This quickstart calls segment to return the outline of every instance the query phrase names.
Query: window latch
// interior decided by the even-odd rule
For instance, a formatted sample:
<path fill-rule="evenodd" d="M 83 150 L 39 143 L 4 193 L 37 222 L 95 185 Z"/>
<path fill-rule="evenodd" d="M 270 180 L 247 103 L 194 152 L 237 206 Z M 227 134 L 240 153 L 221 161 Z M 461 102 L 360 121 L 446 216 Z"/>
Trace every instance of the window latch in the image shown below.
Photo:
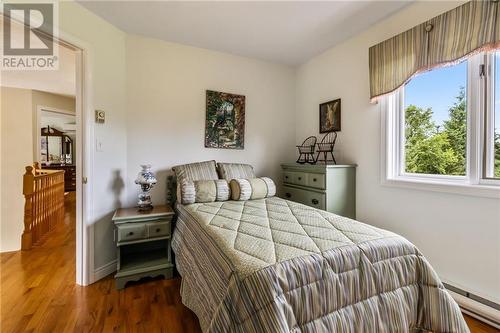
<path fill-rule="evenodd" d="M 480 64 L 479 67 L 479 77 L 485 77 L 486 75 L 486 68 L 485 64 Z"/>

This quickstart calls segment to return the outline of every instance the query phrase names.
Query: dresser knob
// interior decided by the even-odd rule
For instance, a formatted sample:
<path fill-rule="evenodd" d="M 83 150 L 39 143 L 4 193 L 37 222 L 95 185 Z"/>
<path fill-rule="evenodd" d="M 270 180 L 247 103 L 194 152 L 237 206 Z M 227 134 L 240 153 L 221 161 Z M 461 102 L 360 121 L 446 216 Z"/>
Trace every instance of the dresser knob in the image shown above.
<path fill-rule="evenodd" d="M 134 235 L 134 231 L 133 233 L 132 231 L 127 234 L 130 236 Z"/>
<path fill-rule="evenodd" d="M 299 177 L 298 176 L 298 180 L 301 180 L 303 178 Z"/>
<path fill-rule="evenodd" d="M 286 176 L 285 175 L 285 179 L 288 179 L 290 177 Z"/>
<path fill-rule="evenodd" d="M 312 203 L 315 205 L 316 205 L 320 202 L 316 199 L 312 199 Z"/>
<path fill-rule="evenodd" d="M 157 233 L 161 231 L 160 227 L 159 229 L 158 227 L 156 230 Z"/>
<path fill-rule="evenodd" d="M 318 180 L 315 178 L 313 178 L 313 181 L 316 182 Z"/>
<path fill-rule="evenodd" d="M 286 193 L 285 195 L 288 199 L 289 197 L 290 199 L 291 195 L 290 193 Z"/>

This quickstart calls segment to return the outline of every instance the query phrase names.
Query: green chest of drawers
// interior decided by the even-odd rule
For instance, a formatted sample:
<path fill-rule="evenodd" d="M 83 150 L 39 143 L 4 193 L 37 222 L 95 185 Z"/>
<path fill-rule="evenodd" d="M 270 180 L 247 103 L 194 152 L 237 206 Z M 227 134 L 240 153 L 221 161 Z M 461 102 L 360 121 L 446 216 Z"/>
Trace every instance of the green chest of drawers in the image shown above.
<path fill-rule="evenodd" d="M 135 208 L 118 209 L 113 217 L 113 221 L 115 225 L 115 237 L 117 248 L 117 272 L 115 276 L 116 288 L 120 289 L 124 288 L 126 283 L 130 281 L 136 281 L 147 276 L 151 277 L 162 275 L 166 278 L 172 278 L 173 274 L 174 266 L 172 262 L 171 247 L 172 220 L 174 213 L 170 206 L 155 206 L 152 211 L 140 212 Z"/>
<path fill-rule="evenodd" d="M 303 165 L 295 163 L 281 164 L 283 172 L 284 198 L 293 201 L 301 203 L 347 217 L 355 219 L 356 203 L 355 186 L 356 169 L 356 165 Z"/>

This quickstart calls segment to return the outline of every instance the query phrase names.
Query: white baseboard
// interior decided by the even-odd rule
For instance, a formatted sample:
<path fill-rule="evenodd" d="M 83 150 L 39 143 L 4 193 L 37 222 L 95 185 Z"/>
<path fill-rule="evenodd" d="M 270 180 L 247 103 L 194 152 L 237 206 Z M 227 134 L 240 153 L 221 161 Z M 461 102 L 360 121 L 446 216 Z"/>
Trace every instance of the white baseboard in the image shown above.
<path fill-rule="evenodd" d="M 500 330 L 500 311 L 495 309 L 491 307 L 478 302 L 472 299 L 459 294 L 448 289 L 448 291 L 461 308 L 463 312 Z"/>
<path fill-rule="evenodd" d="M 111 274 L 116 271 L 117 266 L 116 268 L 117 263 L 116 260 L 114 260 L 110 262 L 109 263 L 95 269 L 94 270 L 92 279 L 91 283 L 97 282 L 99 280 Z"/>

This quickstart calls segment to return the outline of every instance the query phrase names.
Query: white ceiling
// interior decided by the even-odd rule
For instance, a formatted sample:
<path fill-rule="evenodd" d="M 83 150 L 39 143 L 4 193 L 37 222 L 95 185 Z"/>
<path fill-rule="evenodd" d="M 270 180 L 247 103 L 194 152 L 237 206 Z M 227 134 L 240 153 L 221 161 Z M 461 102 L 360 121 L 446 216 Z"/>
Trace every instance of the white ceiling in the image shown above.
<path fill-rule="evenodd" d="M 75 96 L 76 88 L 76 53 L 67 47 L 59 46 L 58 51 L 58 58 L 59 66 L 57 70 L 46 70 L 6 71 L 2 70 L 0 73 L 0 86 L 37 90 L 69 96 Z M 16 23 L 12 25 L 12 35 L 13 41 L 18 40 L 23 40 L 23 26 Z M 3 16 L 0 15 L 0 25 L 3 26 Z"/>
<path fill-rule="evenodd" d="M 297 65 L 303 63 L 312 57 L 343 41 L 406 6 L 411 1 L 327 1 L 319 2 L 313 1 L 291 2 L 286 1 L 264 2 L 260 1 L 236 2 L 223 1 L 219 2 L 206 1 L 196 2 L 164 1 L 85 1 L 79 0 L 80 4 L 126 32 L 183 44 L 291 65 Z"/>

